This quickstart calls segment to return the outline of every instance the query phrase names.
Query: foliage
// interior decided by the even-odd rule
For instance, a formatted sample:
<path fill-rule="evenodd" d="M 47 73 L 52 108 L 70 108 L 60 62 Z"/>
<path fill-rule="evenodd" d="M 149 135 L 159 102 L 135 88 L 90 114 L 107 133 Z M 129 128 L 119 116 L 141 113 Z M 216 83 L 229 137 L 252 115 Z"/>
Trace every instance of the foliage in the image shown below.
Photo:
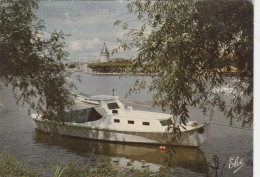
<path fill-rule="evenodd" d="M 57 177 L 61 176 L 66 177 L 66 176 L 71 177 L 76 177 L 81 176 L 88 177 L 92 177 L 96 176 L 103 177 L 112 175 L 115 171 L 115 169 L 108 166 L 108 165 L 104 164 L 100 164 L 92 168 L 89 168 L 89 166 L 78 162 L 79 161 L 72 161 L 72 163 L 65 166 L 61 163 L 59 162 L 57 165 L 53 166 L 54 170 L 51 176 Z M 15 176 L 34 177 L 41 176 L 41 172 L 40 170 L 27 165 L 26 164 L 25 162 L 17 160 L 17 159 L 8 153 L 2 152 L 0 152 L 0 176 Z"/>
<path fill-rule="evenodd" d="M 68 68 L 76 68 L 76 65 L 73 63 L 69 65 Z"/>
<path fill-rule="evenodd" d="M 97 72 L 107 73 L 120 72 L 124 72 L 126 69 L 131 67 L 132 66 L 131 62 L 127 61 L 129 60 L 124 60 L 122 61 L 111 62 L 97 63 L 89 63 L 88 66 L 90 68 L 94 71 Z"/>
<path fill-rule="evenodd" d="M 218 172 L 220 169 L 219 164 L 220 166 L 220 162 L 217 156 L 218 155 L 212 155 L 212 159 L 214 163 L 214 165 L 213 165 L 210 163 L 207 164 L 211 167 L 211 168 L 213 172 L 214 177 L 221 177 L 223 172 L 223 169 L 225 165 L 225 163 L 223 164 L 221 170 L 219 174 Z"/>
<path fill-rule="evenodd" d="M 183 1 L 179 0 L 175 1 L 144 1 L 138 0 L 133 2 L 129 2 L 127 6 L 129 13 L 135 14 L 137 21 L 141 22 L 142 26 L 136 29 L 128 29 L 130 25 L 117 21 L 115 25 L 121 24 L 126 31 L 126 37 L 132 37 L 130 41 L 121 41 L 119 48 L 127 49 L 133 47 L 138 48 L 138 55 L 135 63 L 132 69 L 133 72 L 143 71 L 147 75 L 157 74 L 149 85 L 142 81 L 137 80 L 134 88 L 129 89 L 129 94 L 136 91 L 146 88 L 155 92 L 153 99 L 153 103 L 161 106 L 163 110 L 169 109 L 174 118 L 179 120 L 182 124 L 186 123 L 189 117 L 189 106 L 197 107 L 206 115 L 213 117 L 213 108 L 215 107 L 224 112 L 232 125 L 233 118 L 241 122 L 243 126 L 251 126 L 253 121 L 253 5 L 251 1 L 244 0 L 234 1 Z M 231 66 L 237 67 L 238 71 L 234 75 L 236 79 L 232 78 L 231 72 L 227 78 L 220 70 L 224 68 L 230 71 Z M 228 100 L 226 94 L 220 90 L 228 85 L 232 99 Z"/>
<path fill-rule="evenodd" d="M 172 176 L 168 174 L 167 176 L 166 173 L 164 173 L 152 172 L 146 169 L 142 170 L 138 170 L 133 168 L 130 169 L 129 169 L 125 172 L 124 176 L 133 177 L 153 177 L 155 176 L 157 177 L 161 177 Z"/>
<path fill-rule="evenodd" d="M 46 169 L 51 168 L 52 170 L 47 172 L 49 176 L 60 177 L 60 176 L 65 177 L 79 177 L 77 176 L 86 177 L 96 177 L 117 176 L 137 176 L 141 177 L 158 176 L 166 176 L 165 174 L 155 173 L 148 170 L 125 169 L 122 171 L 114 167 L 111 167 L 107 164 L 101 163 L 91 168 L 88 164 L 86 165 L 81 162 L 73 160 L 69 165 L 65 165 L 61 162 L 59 162 L 55 165 L 46 166 Z M 26 164 L 25 162 L 17 160 L 17 159 L 8 153 L 0 152 L 0 176 L 14 176 L 35 177 L 42 176 L 41 171 L 45 171 L 45 168 L 40 170 Z"/>
<path fill-rule="evenodd" d="M 40 176 L 40 171 L 37 169 L 33 169 L 27 165 L 26 165 L 22 162 L 15 159 L 14 157 L 7 153 L 1 152 L 0 155 L 0 176 L 23 176 L 28 177 L 26 176 L 35 177 Z"/>
<path fill-rule="evenodd" d="M 79 62 L 68 62 L 70 63 L 66 63 L 65 66 L 69 68 L 69 69 L 78 67 L 79 66 Z"/>
<path fill-rule="evenodd" d="M 78 161 L 73 160 L 71 164 L 65 166 L 61 163 L 55 166 L 53 166 L 55 171 L 54 173 L 54 177 L 60 177 L 58 176 L 69 177 L 79 177 L 77 176 L 86 177 L 95 177 L 93 176 L 103 177 L 112 175 L 115 171 L 114 169 L 110 167 L 106 164 L 100 164 L 93 168 L 91 168 L 87 165 L 83 165 L 83 164 L 78 162 Z"/>
<path fill-rule="evenodd" d="M 70 73 L 65 71 L 65 67 L 63 63 L 67 61 L 68 53 L 64 51 L 65 44 L 64 40 L 66 36 L 62 31 L 55 31 L 51 33 L 49 38 L 46 37 L 46 33 L 43 21 L 38 19 L 34 13 L 38 6 L 38 0 L 22 1 L 3 0 L 5 1 L 0 1 L 0 6 L 1 10 L 0 17 L 0 82 L 6 86 L 11 85 L 13 90 L 14 96 L 18 102 L 29 104 L 30 106 L 29 114 L 31 109 L 35 109 L 38 114 L 42 114 L 46 118 L 53 118 L 57 111 L 61 116 L 65 109 L 69 109 L 74 104 L 73 97 L 70 92 L 70 89 L 76 86 L 66 78 L 70 78 Z"/>

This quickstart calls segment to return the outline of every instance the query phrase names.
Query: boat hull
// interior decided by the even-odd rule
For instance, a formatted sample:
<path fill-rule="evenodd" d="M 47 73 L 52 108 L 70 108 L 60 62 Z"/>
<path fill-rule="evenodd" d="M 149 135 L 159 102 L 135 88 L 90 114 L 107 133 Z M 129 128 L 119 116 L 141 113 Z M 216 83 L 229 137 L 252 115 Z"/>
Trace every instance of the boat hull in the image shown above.
<path fill-rule="evenodd" d="M 34 119 L 36 129 L 48 133 L 53 133 L 51 132 L 57 133 L 63 135 L 74 137 L 91 139 L 98 140 L 118 142 L 131 143 L 137 143 L 154 144 L 165 145 L 169 143 L 170 137 L 164 132 L 139 132 L 121 131 L 117 131 L 102 129 L 92 128 L 79 123 L 77 124 L 74 123 L 72 124 L 69 123 L 65 125 L 54 124 L 40 119 Z M 210 123 L 206 123 L 194 129 L 182 133 L 181 138 L 178 142 L 174 143 L 176 145 L 197 147 L 201 145 L 206 139 L 208 134 Z"/>

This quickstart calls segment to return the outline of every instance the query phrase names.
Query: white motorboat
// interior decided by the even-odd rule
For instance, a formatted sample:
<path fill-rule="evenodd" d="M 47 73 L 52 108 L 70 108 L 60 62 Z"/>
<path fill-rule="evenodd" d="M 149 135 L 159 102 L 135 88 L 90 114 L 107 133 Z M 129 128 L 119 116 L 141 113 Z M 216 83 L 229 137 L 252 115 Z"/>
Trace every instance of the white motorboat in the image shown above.
<path fill-rule="evenodd" d="M 60 124 L 55 124 L 55 130 L 58 130 L 58 133 L 63 135 L 75 137 L 109 141 L 120 142 L 153 144 L 166 145 L 171 139 L 171 135 L 166 133 L 168 128 L 169 122 L 173 121 L 170 114 L 153 112 L 134 110 L 129 105 L 126 109 L 117 96 L 109 96 L 105 95 L 91 96 L 80 93 L 76 98 L 74 111 L 68 112 L 66 116 L 67 120 L 64 125 Z M 206 139 L 209 130 L 210 122 L 199 124 L 193 121 L 189 121 L 186 126 L 180 128 L 182 133 L 179 141 L 174 143 L 176 145 L 199 147 Z M 49 133 L 52 131 L 52 123 L 50 121 L 41 119 L 41 116 L 37 114 L 31 114 L 32 117 L 35 122 L 35 126 L 38 130 Z"/>

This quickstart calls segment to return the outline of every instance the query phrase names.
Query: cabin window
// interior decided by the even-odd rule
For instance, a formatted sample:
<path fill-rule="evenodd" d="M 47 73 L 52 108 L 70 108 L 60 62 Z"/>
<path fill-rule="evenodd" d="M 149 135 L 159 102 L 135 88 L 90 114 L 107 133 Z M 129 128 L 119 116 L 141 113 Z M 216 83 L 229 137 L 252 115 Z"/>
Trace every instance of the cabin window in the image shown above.
<path fill-rule="evenodd" d="M 128 120 L 128 124 L 134 124 L 134 121 Z"/>
<path fill-rule="evenodd" d="M 171 119 L 167 119 L 167 120 L 160 121 L 161 125 L 163 126 L 167 126 L 172 124 L 173 123 Z"/>
<path fill-rule="evenodd" d="M 118 119 L 114 119 L 115 124 L 116 123 L 120 123 L 120 120 Z"/>
<path fill-rule="evenodd" d="M 107 103 L 108 109 L 112 110 L 110 109 L 118 109 L 119 107 L 117 103 L 108 103 L 108 105 Z"/>
<path fill-rule="evenodd" d="M 118 114 L 118 110 L 112 110 L 113 115 L 114 114 Z"/>
<path fill-rule="evenodd" d="M 150 122 L 143 122 L 143 125 L 149 126 L 150 124 Z"/>

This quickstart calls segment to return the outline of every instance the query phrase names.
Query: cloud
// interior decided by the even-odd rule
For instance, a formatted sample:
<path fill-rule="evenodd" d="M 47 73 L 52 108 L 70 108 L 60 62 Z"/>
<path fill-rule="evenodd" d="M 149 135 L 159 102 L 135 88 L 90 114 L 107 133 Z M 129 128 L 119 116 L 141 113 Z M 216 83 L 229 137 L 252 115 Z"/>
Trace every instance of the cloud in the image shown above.
<path fill-rule="evenodd" d="M 97 38 L 92 39 L 94 40 L 88 40 L 84 39 L 80 40 L 75 40 L 71 42 L 70 41 L 69 48 L 70 50 L 74 52 L 82 52 L 88 50 L 96 50 L 96 49 L 101 47 L 102 46 L 102 42 Z"/>
<path fill-rule="evenodd" d="M 97 38 L 94 38 L 96 39 L 87 42 L 86 49 L 90 50 L 95 49 L 99 49 L 97 48 L 101 47 L 102 42 Z"/>
<path fill-rule="evenodd" d="M 74 41 L 72 41 L 69 45 L 69 49 L 72 51 L 76 52 L 79 51 L 83 51 L 84 47 L 84 41 L 78 40 Z"/>

